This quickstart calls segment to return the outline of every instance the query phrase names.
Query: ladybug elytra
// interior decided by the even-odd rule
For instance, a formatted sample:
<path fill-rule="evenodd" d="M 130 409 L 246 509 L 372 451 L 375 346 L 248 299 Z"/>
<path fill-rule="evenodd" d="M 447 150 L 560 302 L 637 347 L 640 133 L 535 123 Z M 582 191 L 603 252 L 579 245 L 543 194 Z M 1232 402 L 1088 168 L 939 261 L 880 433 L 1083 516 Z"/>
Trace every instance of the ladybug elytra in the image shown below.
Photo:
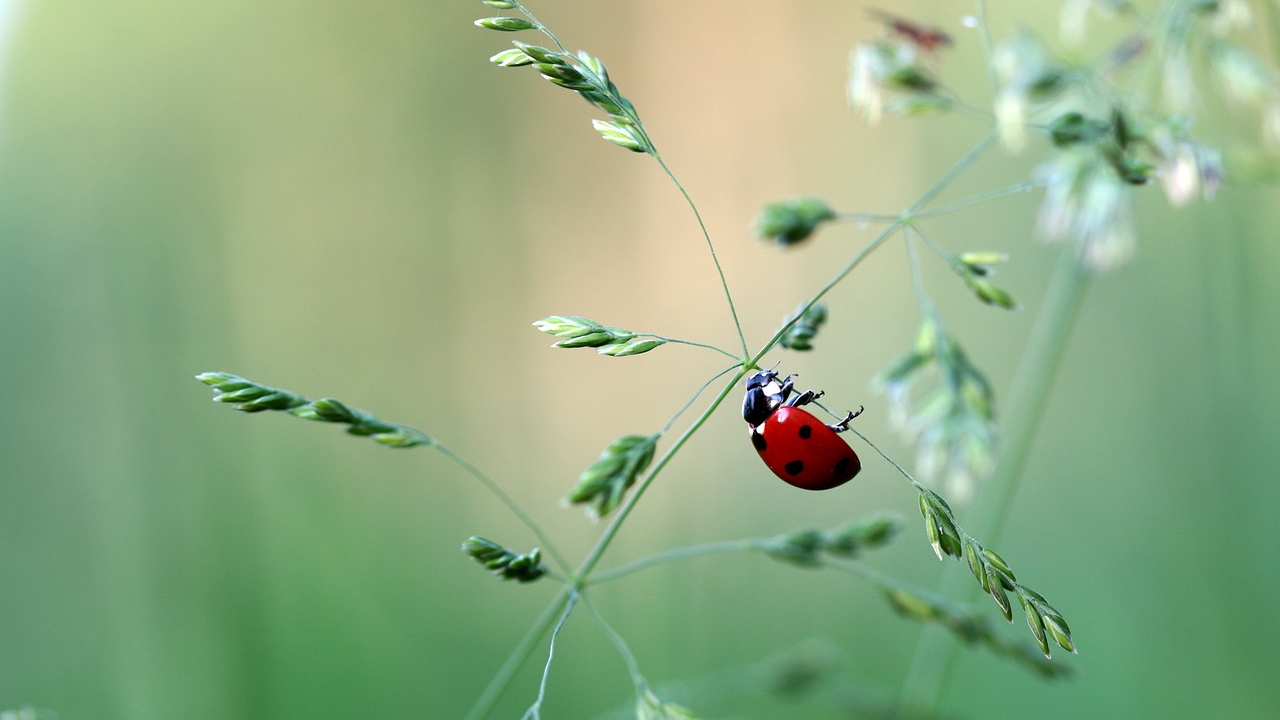
<path fill-rule="evenodd" d="M 800 393 L 795 392 L 792 374 L 780 379 L 777 372 L 771 369 L 758 371 L 747 378 L 742 417 L 748 424 L 753 445 L 769 469 L 782 480 L 796 487 L 809 490 L 826 490 L 845 484 L 861 470 L 859 457 L 838 434 L 848 429 L 848 423 L 862 411 L 851 412 L 838 424 L 825 424 L 802 407 L 818 399 L 824 393 L 811 390 Z"/>

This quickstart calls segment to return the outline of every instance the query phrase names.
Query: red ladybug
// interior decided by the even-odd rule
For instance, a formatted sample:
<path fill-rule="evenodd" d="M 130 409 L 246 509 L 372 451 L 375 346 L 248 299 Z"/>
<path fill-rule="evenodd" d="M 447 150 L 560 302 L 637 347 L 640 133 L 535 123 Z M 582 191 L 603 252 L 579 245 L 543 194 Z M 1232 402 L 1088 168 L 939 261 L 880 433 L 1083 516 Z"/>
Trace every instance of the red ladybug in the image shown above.
<path fill-rule="evenodd" d="M 848 423 L 862 411 L 852 412 L 838 424 L 825 424 L 800 406 L 811 403 L 823 394 L 812 390 L 794 394 L 793 374 L 779 380 L 775 370 L 760 370 L 747 378 L 743 409 L 743 416 L 749 426 L 752 443 L 769 469 L 782 480 L 794 486 L 809 490 L 822 490 L 834 488 L 852 479 L 861 469 L 859 457 L 838 434 L 848 429 Z"/>

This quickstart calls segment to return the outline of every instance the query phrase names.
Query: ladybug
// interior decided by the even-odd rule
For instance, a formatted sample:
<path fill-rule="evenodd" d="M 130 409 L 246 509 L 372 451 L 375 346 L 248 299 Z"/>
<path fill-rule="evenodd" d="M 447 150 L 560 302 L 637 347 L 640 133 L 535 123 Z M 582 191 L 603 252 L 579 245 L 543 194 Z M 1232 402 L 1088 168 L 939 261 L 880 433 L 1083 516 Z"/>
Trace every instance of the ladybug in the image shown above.
<path fill-rule="evenodd" d="M 752 443 L 767 467 L 784 482 L 806 490 L 826 490 L 842 485 L 854 477 L 861 469 L 859 457 L 838 434 L 848 429 L 848 423 L 863 411 L 851 412 L 838 424 L 825 424 L 801 406 L 813 402 L 824 394 L 810 390 L 796 394 L 792 374 L 780 379 L 774 369 L 760 371 L 748 376 L 742 414 L 748 425 Z"/>

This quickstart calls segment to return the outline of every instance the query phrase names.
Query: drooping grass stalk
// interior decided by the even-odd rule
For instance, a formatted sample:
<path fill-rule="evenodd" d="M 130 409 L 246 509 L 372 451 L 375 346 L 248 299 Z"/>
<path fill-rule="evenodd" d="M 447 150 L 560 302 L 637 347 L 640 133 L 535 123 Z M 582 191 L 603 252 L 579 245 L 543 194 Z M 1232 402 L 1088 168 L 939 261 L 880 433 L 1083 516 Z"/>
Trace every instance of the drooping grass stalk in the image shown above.
<path fill-rule="evenodd" d="M 1088 272 L 1075 248 L 1066 248 L 1062 252 L 1044 303 L 1034 324 L 1012 385 L 1006 422 L 1006 440 L 994 474 L 982 488 L 972 510 L 970 524 L 995 542 L 1003 529 L 1008 510 L 1017 491 L 1073 322 L 1087 286 Z M 926 627 L 919 637 L 910 667 L 900 694 L 899 709 L 905 712 L 922 712 L 926 717 L 935 711 L 955 666 L 959 648 L 940 631 Z M 946 597 L 955 597 L 970 591 L 963 567 L 946 567 L 939 584 L 939 593 Z"/>
<path fill-rule="evenodd" d="M 735 303 L 713 242 L 700 212 L 691 197 L 660 154 L 649 136 L 646 128 L 636 112 L 628 105 L 622 104 L 618 109 L 625 114 L 637 132 L 641 133 L 645 140 L 646 150 L 676 187 L 692 211 L 708 249 L 722 287 L 742 353 L 742 357 L 746 357 L 749 353 L 745 337 L 738 315 Z M 512 6 L 530 20 L 538 30 L 548 37 L 562 53 L 569 54 L 567 49 L 552 32 L 530 11 L 520 3 L 512 0 Z M 595 74 L 588 66 L 583 72 Z"/>
<path fill-rule="evenodd" d="M 396 448 L 432 447 L 482 484 L 523 524 L 537 537 L 546 551 L 567 574 L 571 567 L 541 528 L 497 483 L 470 461 L 422 430 L 405 424 L 389 422 L 330 398 L 313 400 L 290 391 L 263 385 L 229 373 L 221 372 L 208 372 L 197 375 L 196 379 L 209 386 L 215 393 L 214 401 L 231 404 L 242 412 L 281 411 L 306 420 L 346 425 L 348 434 L 372 438 L 384 446 Z"/>

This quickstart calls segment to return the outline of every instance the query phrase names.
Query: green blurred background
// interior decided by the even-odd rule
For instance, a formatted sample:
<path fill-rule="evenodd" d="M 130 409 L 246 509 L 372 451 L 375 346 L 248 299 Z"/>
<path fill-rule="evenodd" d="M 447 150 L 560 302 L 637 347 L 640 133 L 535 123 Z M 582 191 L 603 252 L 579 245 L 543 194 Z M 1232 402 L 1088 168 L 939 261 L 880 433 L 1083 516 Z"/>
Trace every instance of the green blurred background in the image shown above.
<path fill-rule="evenodd" d="M 652 162 L 599 141 L 585 103 L 521 70 L 498 70 L 485 61 L 511 38 L 471 27 L 479 2 L 130 1 L 20 3 L 8 32 L 0 94 L 0 367 L 6 380 L 0 443 L 0 708 L 35 707 L 61 718 L 461 717 L 554 592 L 552 584 L 500 585 L 456 550 L 473 533 L 525 550 L 537 541 L 481 487 L 433 451 L 395 452 L 284 416 L 241 416 L 212 402 L 192 374 L 221 369 L 314 397 L 331 396 L 432 433 L 494 475 L 573 559 L 581 557 L 602 528 L 557 503 L 585 465 L 618 435 L 657 430 L 724 359 L 680 346 L 625 361 L 553 349 L 528 323 L 551 314 L 577 314 L 636 329 L 734 346 L 721 291 L 689 211 Z M 1048 685 L 983 652 L 966 653 L 941 702 L 950 717 L 1266 717 L 1279 701 L 1276 623 L 1266 619 L 1277 592 L 1279 283 L 1276 190 L 1233 185 L 1212 204 L 1170 211 L 1156 189 L 1144 193 L 1137 260 L 1090 286 L 1000 548 L 1026 583 L 1046 594 L 1071 622 L 1080 650 L 1075 679 Z M 847 109 L 843 87 L 851 44 L 875 31 L 865 9 L 854 3 L 583 3 L 543 0 L 533 7 L 566 43 L 602 56 L 708 220 L 750 341 L 758 343 L 872 236 L 851 226 L 828 231 L 803 252 L 779 253 L 750 239 L 746 226 L 764 201 L 817 193 L 843 208 L 890 213 L 906 205 L 982 134 L 981 124 L 958 118 L 892 120 L 871 129 Z M 594 597 L 659 691 L 709 717 L 848 717 L 896 696 L 921 629 L 893 615 L 870 587 L 834 573 L 802 571 L 755 556 L 724 556 L 668 565 L 601 587 Z M 910 531 L 871 562 L 886 572 L 933 588 L 942 569 L 923 540 L 911 488 L 869 453 L 859 481 L 829 494 L 800 493 L 771 478 L 752 453 L 730 401 L 660 478 L 624 529 L 603 566 L 678 545 L 831 526 L 879 509 L 903 512 Z M 785 357 L 786 367 L 845 405 L 868 405 L 861 427 L 904 461 L 912 452 L 888 430 L 884 399 L 868 390 L 868 378 L 912 343 L 917 310 L 900 246 L 889 245 L 829 296 L 832 318 L 815 354 Z M 939 263 L 926 278 L 949 323 L 1004 396 L 1056 253 L 1032 234 L 1038 196 L 1026 194 L 932 225 L 947 248 L 1011 251 L 999 279 L 1026 307 L 1013 315 L 978 305 Z M 562 631 L 544 708 L 550 718 L 626 713 L 631 691 L 624 664 L 587 614 L 577 613 Z M 773 698 L 758 673 L 773 658 L 813 641 L 837 656 L 835 668 L 806 699 Z M 947 70 L 983 98 L 979 45 L 952 10 L 937 20 L 958 34 Z M 996 150 L 951 198 L 1018 181 L 1035 161 Z M 539 649 L 494 714 L 514 718 L 534 699 L 544 651 Z M 992 5 L 998 36 L 1020 19 L 1051 27 L 1057 3 Z M 1221 123 L 1248 137 L 1250 120 Z"/>

